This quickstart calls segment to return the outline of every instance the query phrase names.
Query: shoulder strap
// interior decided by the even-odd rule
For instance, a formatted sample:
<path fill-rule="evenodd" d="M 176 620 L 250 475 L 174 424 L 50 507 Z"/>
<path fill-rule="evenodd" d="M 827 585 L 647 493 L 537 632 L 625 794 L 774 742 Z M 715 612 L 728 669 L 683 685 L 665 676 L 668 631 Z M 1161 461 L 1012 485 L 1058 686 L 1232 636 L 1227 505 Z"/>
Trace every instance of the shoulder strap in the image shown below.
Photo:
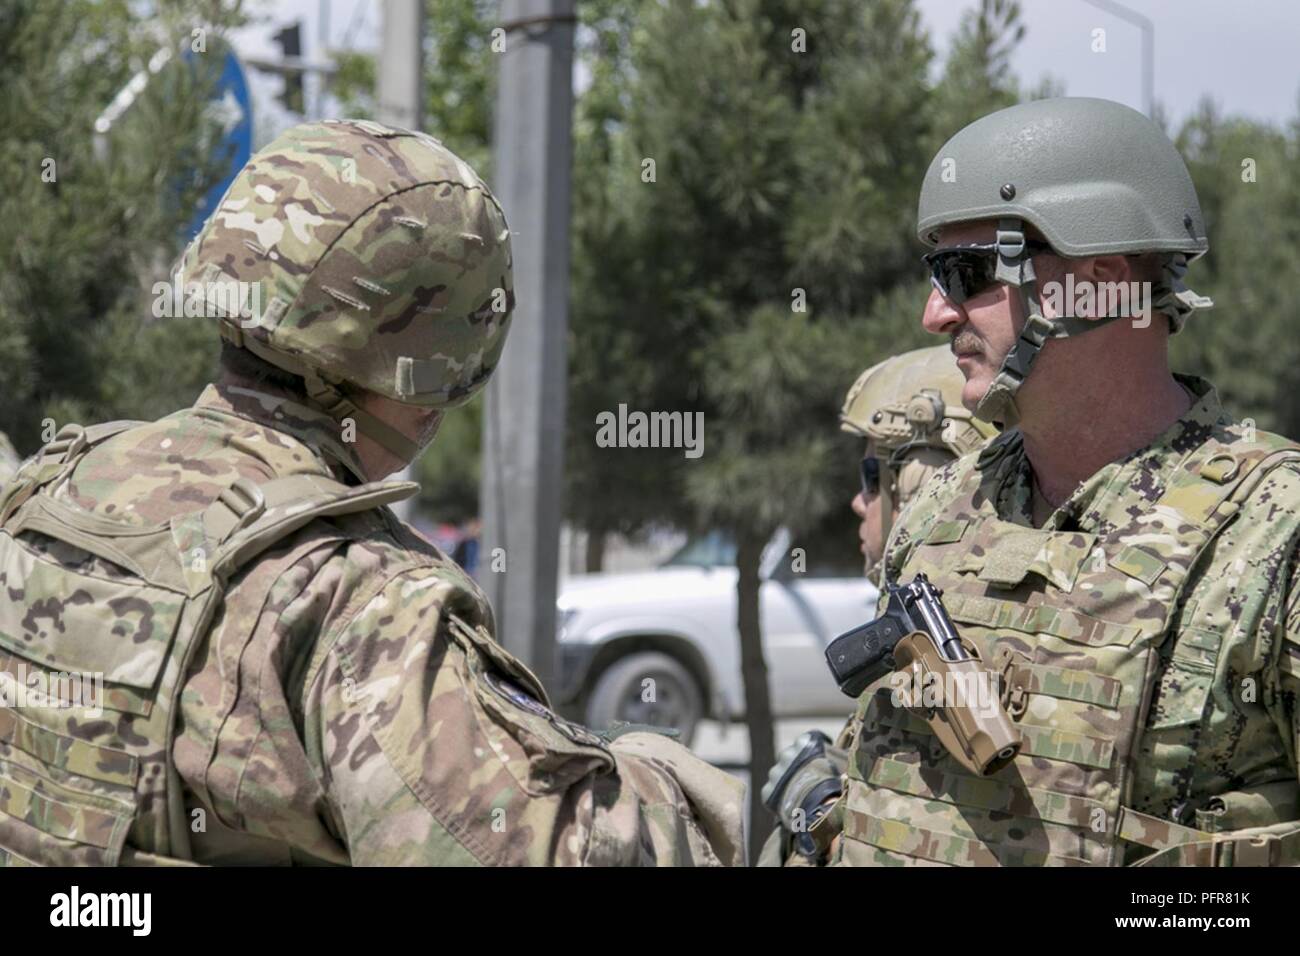
<path fill-rule="evenodd" d="M 1230 520 L 1268 474 L 1277 468 L 1290 463 L 1300 463 L 1300 446 L 1281 440 L 1253 443 L 1237 442 L 1229 443 L 1211 439 L 1191 454 L 1175 472 L 1167 488 L 1156 504 L 1173 509 L 1198 525 L 1220 527 Z"/>
<path fill-rule="evenodd" d="M 227 580 L 236 570 L 262 552 L 316 518 L 346 515 L 380 508 L 418 493 L 419 485 L 413 482 L 375 482 L 351 487 L 324 475 L 297 475 L 257 484 L 246 478 L 238 479 L 204 510 L 173 520 L 173 536 L 184 554 L 198 554 L 202 560 L 185 563 L 192 590 L 202 588 L 213 575 Z"/>
<path fill-rule="evenodd" d="M 143 423 L 133 420 L 122 420 L 86 427 L 71 422 L 61 428 L 53 440 L 40 449 L 13 477 L 0 494 L 0 528 L 19 507 L 39 489 L 69 474 L 80 458 L 93 447 L 118 434 Z"/>

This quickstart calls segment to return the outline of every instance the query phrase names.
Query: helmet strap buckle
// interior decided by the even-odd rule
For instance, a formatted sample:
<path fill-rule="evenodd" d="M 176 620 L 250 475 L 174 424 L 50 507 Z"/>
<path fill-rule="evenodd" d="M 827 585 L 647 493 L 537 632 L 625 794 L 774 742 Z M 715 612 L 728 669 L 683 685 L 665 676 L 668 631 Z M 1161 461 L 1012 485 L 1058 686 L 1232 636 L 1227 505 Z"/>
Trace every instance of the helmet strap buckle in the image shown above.
<path fill-rule="evenodd" d="M 1008 259 L 1017 259 L 1024 253 L 1026 243 L 1024 234 L 1019 221 L 1012 219 L 999 220 L 999 227 L 996 234 L 996 240 L 1000 257 Z"/>
<path fill-rule="evenodd" d="M 245 337 L 242 328 L 236 323 L 223 319 L 218 324 L 218 328 L 220 336 L 236 348 L 245 348 Z"/>
<path fill-rule="evenodd" d="M 998 260 L 995 273 L 995 277 L 998 281 L 1011 286 L 1020 287 L 1035 280 L 1035 276 L 1031 260 L 1025 255 L 1028 245 L 1021 220 L 1016 219 L 1000 219 L 996 235 L 996 244 L 998 248 Z"/>

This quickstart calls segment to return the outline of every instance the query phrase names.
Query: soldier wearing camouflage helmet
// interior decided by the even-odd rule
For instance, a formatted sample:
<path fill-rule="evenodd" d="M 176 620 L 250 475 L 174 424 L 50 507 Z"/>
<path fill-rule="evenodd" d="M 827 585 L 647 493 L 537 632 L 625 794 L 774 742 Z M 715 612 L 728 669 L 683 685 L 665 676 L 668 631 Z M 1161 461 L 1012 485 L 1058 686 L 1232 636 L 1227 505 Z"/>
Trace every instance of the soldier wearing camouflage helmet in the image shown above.
<path fill-rule="evenodd" d="M 862 488 L 852 499 L 852 508 L 861 520 L 859 535 L 869 577 L 879 570 L 892 523 L 931 476 L 947 464 L 981 446 L 997 429 L 965 410 L 960 401 L 963 379 L 947 346 L 935 346 L 896 355 L 863 371 L 847 393 L 840 416 L 841 429 L 867 439 L 861 466 Z M 817 848 L 808 835 L 812 825 L 843 790 L 841 778 L 847 767 L 847 750 L 855 734 L 856 720 L 850 719 L 834 742 L 819 730 L 804 733 L 778 756 L 763 790 L 764 800 L 781 824 L 766 843 L 759 865 L 807 865 L 817 855 Z"/>
<path fill-rule="evenodd" d="M 466 164 L 430 136 L 365 122 L 328 122 L 294 127 L 249 161 L 181 260 L 186 293 L 202 297 L 224 340 L 221 377 L 190 407 L 157 422 L 65 427 L 0 494 L 0 560 L 10 600 L 0 607 L 0 670 L 51 680 L 57 672 L 103 675 L 97 694 L 78 684 L 0 706 L 0 737 L 13 757 L 0 767 L 0 862 L 91 864 L 174 862 L 257 864 L 663 864 L 736 862 L 741 856 L 740 785 L 657 733 L 597 734 L 555 716 L 534 676 L 494 641 L 491 609 L 471 579 L 385 507 L 416 492 L 412 483 L 382 481 L 428 445 L 444 413 L 480 390 L 499 361 L 513 305 L 509 232 L 498 202 Z"/>
<path fill-rule="evenodd" d="M 922 320 L 927 330 L 947 338 L 965 378 L 963 405 L 1009 429 L 931 480 L 901 517 L 885 556 L 888 577 L 906 582 L 923 572 L 938 589 L 959 633 L 998 674 L 1003 703 L 1023 738 L 1013 763 L 979 779 L 946 752 L 926 720 L 896 702 L 882 681 L 860 695 L 844 794 L 811 832 L 821 859 L 840 865 L 1294 865 L 1300 862 L 1300 786 L 1296 759 L 1300 690 L 1300 445 L 1229 417 L 1209 382 L 1169 371 L 1168 341 L 1194 311 L 1211 304 L 1184 285 L 1186 266 L 1209 248 L 1201 210 L 1184 161 L 1158 126 L 1128 107 L 1097 99 L 1063 98 L 1027 103 L 991 114 L 960 130 L 936 155 L 921 187 L 917 224 L 934 286 Z"/>
<path fill-rule="evenodd" d="M 862 489 L 852 500 L 852 510 L 861 518 L 860 535 L 868 576 L 879 566 L 894 519 L 937 469 L 980 446 L 997 431 L 995 427 L 971 414 L 960 404 L 963 379 L 947 346 L 936 346 L 897 355 L 864 371 L 848 392 L 840 415 L 841 429 L 866 439 L 867 444 L 861 467 Z"/>

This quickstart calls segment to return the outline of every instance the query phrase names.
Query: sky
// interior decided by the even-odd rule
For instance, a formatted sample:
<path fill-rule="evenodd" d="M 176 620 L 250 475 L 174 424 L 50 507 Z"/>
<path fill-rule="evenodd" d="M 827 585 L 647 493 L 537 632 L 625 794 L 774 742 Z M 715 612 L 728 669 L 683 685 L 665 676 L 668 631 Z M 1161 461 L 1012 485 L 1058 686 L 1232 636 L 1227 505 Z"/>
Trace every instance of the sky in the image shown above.
<path fill-rule="evenodd" d="M 1176 128 L 1194 110 L 1203 96 L 1212 96 L 1226 113 L 1282 124 L 1300 116 L 1300 3 L 1295 0 L 1125 0 L 1123 5 L 1148 18 L 1154 26 L 1154 96 Z M 1141 29 L 1082 0 L 1025 0 L 1021 6 L 1026 35 L 1012 62 L 1022 82 L 1032 86 L 1048 75 L 1064 83 L 1066 95 L 1107 97 L 1141 110 Z M 957 0 L 917 0 L 937 52 L 944 53 L 961 12 L 976 4 Z M 1092 53 L 1093 30 L 1105 29 L 1106 53 Z"/>
<path fill-rule="evenodd" d="M 1149 18 L 1154 26 L 1154 96 L 1175 129 L 1208 94 L 1224 112 L 1282 125 L 1300 117 L 1300 0 L 1124 0 L 1124 5 Z M 1022 0 L 1022 19 L 1028 31 L 1011 62 L 1023 85 L 1033 87 L 1049 76 L 1069 95 L 1105 97 L 1142 109 L 1140 28 L 1083 0 Z M 327 10 L 329 43 L 335 46 L 371 50 L 378 46 L 383 0 L 249 0 L 247 10 L 261 20 L 235 33 L 236 48 L 247 55 L 274 56 L 279 52 L 270 35 L 293 20 L 302 20 L 304 52 L 310 57 L 320 56 L 321 10 Z M 974 0 L 917 0 L 917 7 L 940 58 L 945 54 L 962 13 L 977 6 Z M 273 99 L 280 89 L 280 79 L 250 71 L 260 140 L 295 121 Z M 1105 30 L 1105 52 L 1094 52 L 1095 30 Z"/>

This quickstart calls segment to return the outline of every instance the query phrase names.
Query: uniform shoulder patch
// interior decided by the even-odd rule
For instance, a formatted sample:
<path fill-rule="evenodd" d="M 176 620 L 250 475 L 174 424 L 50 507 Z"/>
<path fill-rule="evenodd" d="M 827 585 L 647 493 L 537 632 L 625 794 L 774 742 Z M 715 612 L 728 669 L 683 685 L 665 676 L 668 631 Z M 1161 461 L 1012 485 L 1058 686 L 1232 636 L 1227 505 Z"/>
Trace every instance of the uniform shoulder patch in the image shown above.
<path fill-rule="evenodd" d="M 554 717 L 553 712 L 537 699 L 509 679 L 491 671 L 485 671 L 483 675 L 484 680 L 496 693 L 520 708 L 541 717 L 548 719 Z"/>

